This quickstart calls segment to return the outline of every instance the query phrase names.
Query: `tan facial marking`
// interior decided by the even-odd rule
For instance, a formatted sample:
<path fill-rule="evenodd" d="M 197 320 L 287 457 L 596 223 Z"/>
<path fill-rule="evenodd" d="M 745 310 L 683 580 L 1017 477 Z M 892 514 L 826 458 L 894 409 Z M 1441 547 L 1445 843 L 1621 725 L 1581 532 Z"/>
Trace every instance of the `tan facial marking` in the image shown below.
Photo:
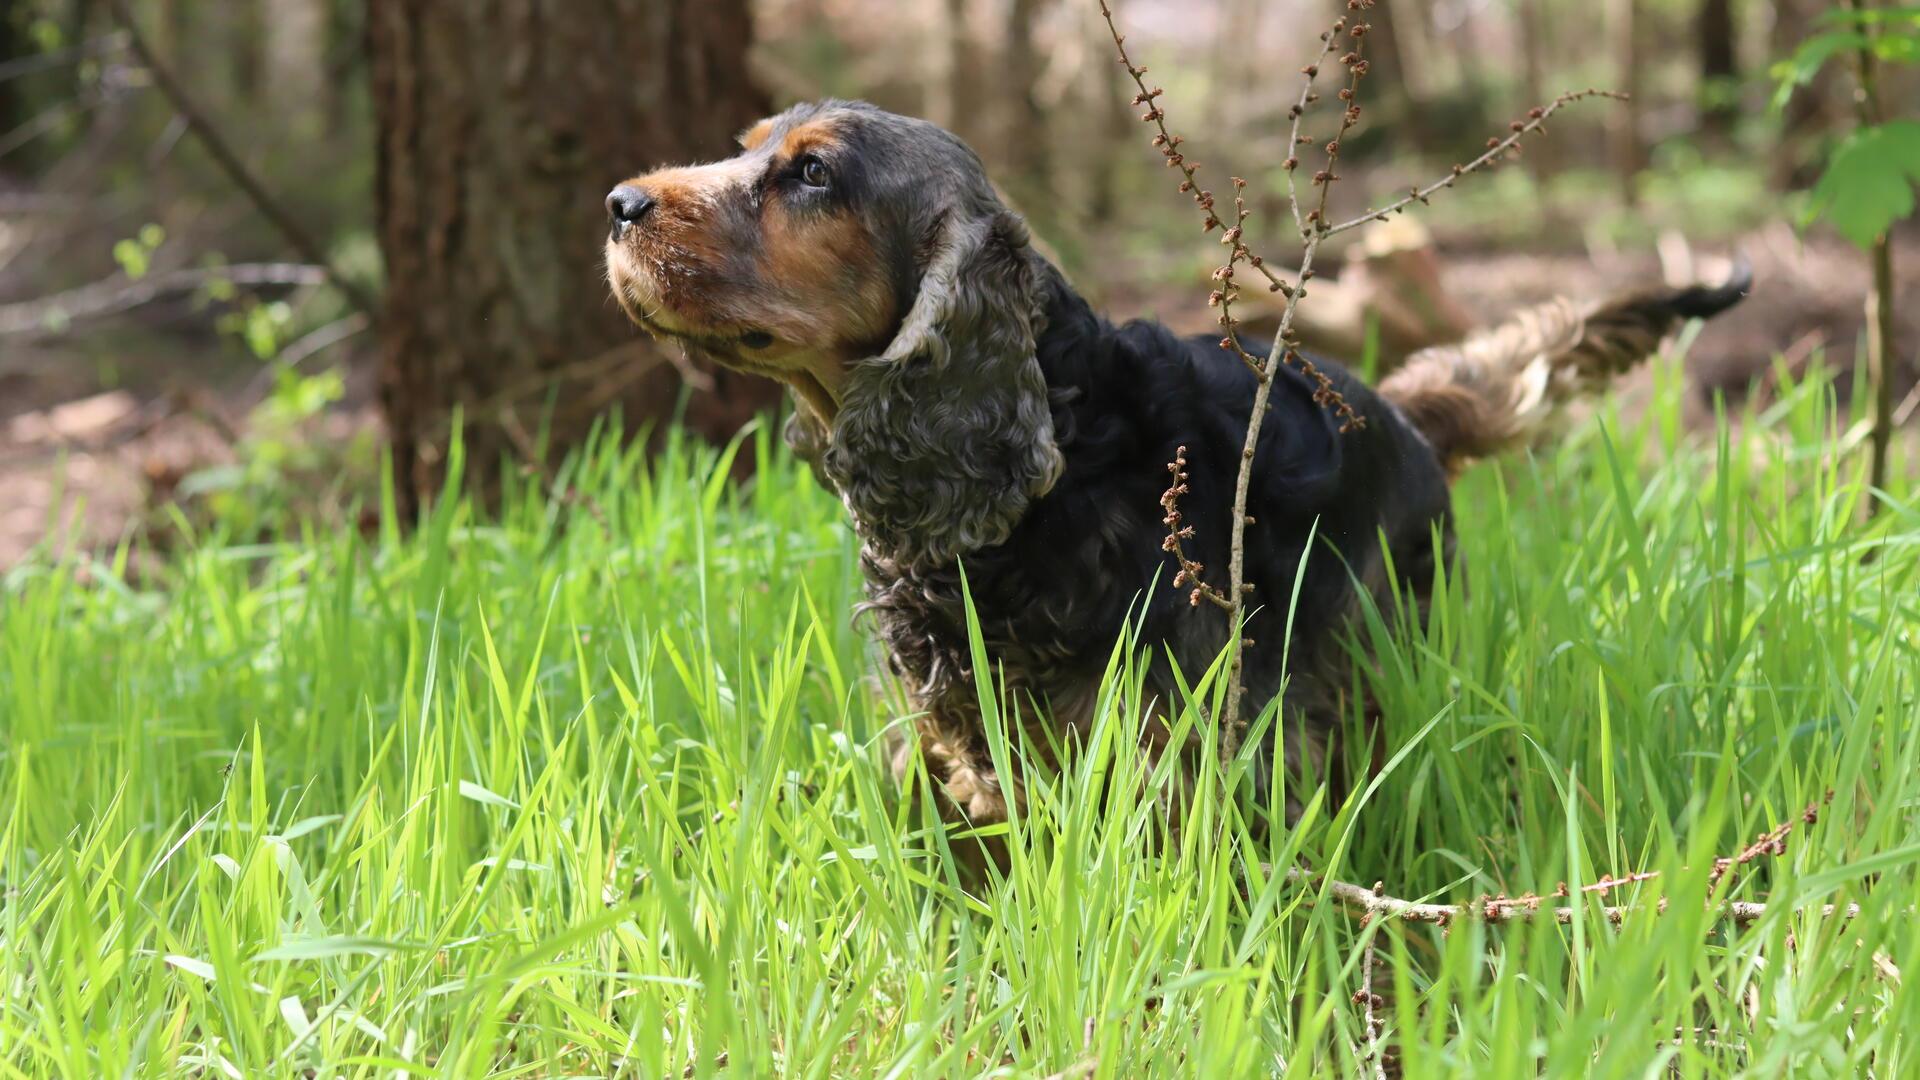
<path fill-rule="evenodd" d="M 816 152 L 838 145 L 836 125 L 829 119 L 815 119 L 802 124 L 790 130 L 782 138 L 779 150 L 780 156 L 789 161 L 809 152 Z"/>
<path fill-rule="evenodd" d="M 738 140 L 743 149 L 751 152 L 764 143 L 771 133 L 774 125 L 772 119 L 763 119 L 742 133 Z"/>
<path fill-rule="evenodd" d="M 808 312 L 814 325 L 809 336 L 823 346 L 842 349 L 871 343 L 885 332 L 891 316 L 891 295 L 868 233 L 856 216 L 843 210 L 822 214 L 794 214 L 782 206 L 773 206 L 766 215 L 763 235 L 764 269 L 770 282 Z"/>

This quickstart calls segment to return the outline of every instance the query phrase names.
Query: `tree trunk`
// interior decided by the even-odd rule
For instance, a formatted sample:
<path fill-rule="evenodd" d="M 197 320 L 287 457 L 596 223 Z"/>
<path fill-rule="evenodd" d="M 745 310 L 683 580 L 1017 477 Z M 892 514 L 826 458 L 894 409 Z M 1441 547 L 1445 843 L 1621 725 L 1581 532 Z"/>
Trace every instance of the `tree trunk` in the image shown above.
<path fill-rule="evenodd" d="M 950 131 L 956 130 L 964 88 L 958 84 L 957 75 L 962 62 L 959 55 L 964 27 L 964 11 L 953 0 L 936 0 L 931 6 L 925 30 L 926 57 L 923 68 L 923 116 Z"/>
<path fill-rule="evenodd" d="M 1099 147 L 1098 155 L 1099 167 L 1093 170 L 1088 201 L 1088 220 L 1093 225 L 1109 225 L 1115 220 L 1121 196 L 1119 181 L 1129 162 L 1142 155 L 1133 137 L 1142 126 L 1130 101 L 1137 92 L 1125 70 L 1116 60 L 1104 25 L 1094 20 L 1088 20 L 1093 38 L 1091 49 L 1093 75 L 1091 93 L 1093 99 L 1089 110 Z"/>
<path fill-rule="evenodd" d="M 1809 85 L 1797 89 L 1787 102 L 1780 127 L 1780 147 L 1773 155 L 1772 183 L 1783 190 L 1810 186 L 1819 173 L 1824 148 L 1833 125 L 1842 122 L 1829 107 L 1835 96 L 1836 66 L 1823 64 Z M 1769 44 L 1770 56 L 1789 57 L 1815 30 L 1814 18 L 1825 5 L 1818 0 L 1774 0 L 1774 21 Z"/>
<path fill-rule="evenodd" d="M 969 143 L 977 143 L 981 129 L 969 104 L 979 92 L 982 76 L 978 52 L 974 47 L 967 0 L 944 0 L 944 21 L 948 37 L 949 52 L 944 61 L 947 84 L 943 92 L 948 119 L 940 122 L 942 126 Z"/>
<path fill-rule="evenodd" d="M 318 127 L 317 121 L 326 97 L 327 25 L 332 15 L 332 0 L 270 0 L 260 30 L 264 39 L 257 54 L 263 54 L 267 73 L 266 95 L 279 122 L 290 127 L 297 136 L 311 136 Z"/>
<path fill-rule="evenodd" d="M 0 11 L 0 64 L 27 59 L 33 52 L 28 39 L 24 10 L 10 8 Z M 4 138 L 30 119 L 22 78 L 10 78 L 0 78 L 0 138 Z"/>
<path fill-rule="evenodd" d="M 468 473 L 477 491 L 491 491 L 507 456 L 540 461 L 579 443 L 602 413 L 619 406 L 630 430 L 675 414 L 686 385 L 685 424 L 702 435 L 722 438 L 778 397 L 776 384 L 681 363 L 678 352 L 643 339 L 609 299 L 603 273 L 604 195 L 616 182 L 661 164 L 725 157 L 734 135 L 767 111 L 767 102 L 746 77 L 750 27 L 746 0 L 603 0 L 589 12 L 545 0 L 447 3 L 436 0 L 378 0 L 367 5 L 367 32 L 376 123 L 378 235 L 388 277 L 379 334 L 382 355 L 381 394 L 402 489 L 410 500 L 429 495 L 440 481 L 456 409 L 462 416 Z"/>
<path fill-rule="evenodd" d="M 267 44 L 265 27 L 269 19 L 262 8 L 266 0 L 225 0 L 222 22 L 226 29 L 232 55 L 229 60 L 233 74 L 234 87 L 241 100 L 254 103 L 259 99 L 267 74 L 267 60 L 263 51 Z"/>
<path fill-rule="evenodd" d="M 323 30 L 325 44 L 323 54 L 324 72 L 319 107 L 323 132 L 327 137 L 337 136 L 346 131 L 353 118 L 351 89 L 366 85 L 367 56 L 363 43 L 367 37 L 364 25 L 365 9 L 357 0 L 325 0 L 326 15 Z"/>
<path fill-rule="evenodd" d="M 1613 160 L 1623 200 L 1629 205 L 1636 203 L 1635 178 L 1646 163 L 1639 132 L 1640 51 L 1637 26 L 1638 0 L 1610 0 L 1609 26 L 1618 90 L 1628 95 L 1627 100 L 1617 104 L 1612 113 L 1611 139 Z"/>
<path fill-rule="evenodd" d="M 1546 73 L 1553 63 L 1551 44 L 1552 36 L 1545 10 L 1546 0 L 1519 0 L 1518 8 L 1525 102 L 1528 107 L 1543 106 L 1552 99 L 1547 87 Z M 1536 139 L 1525 146 L 1525 156 L 1537 181 L 1543 184 L 1558 172 L 1558 141 L 1549 137 Z"/>
<path fill-rule="evenodd" d="M 1039 84 L 1044 65 L 1035 37 L 1047 0 L 1010 0 L 1005 38 L 1005 90 L 1004 127 L 1013 191 L 1022 208 L 1030 217 L 1038 214 L 1051 219 L 1051 160 L 1046 113 L 1039 100 Z"/>
<path fill-rule="evenodd" d="M 1898 354 L 1895 345 L 1895 285 L 1891 227 L 1876 239 L 1870 251 L 1873 285 L 1867 300 L 1867 365 L 1873 399 L 1870 435 L 1870 485 L 1876 489 L 1885 490 L 1891 439 L 1895 366 Z M 1856 115 L 1860 129 L 1883 122 L 1877 59 L 1874 46 L 1878 31 L 1870 26 L 1865 28 L 1867 38 L 1857 52 L 1859 88 L 1856 97 Z M 1849 0 L 1848 8 L 1859 17 L 1871 6 L 1866 0 Z M 1868 516 L 1879 513 L 1880 501 L 1876 497 L 1868 502 Z"/>
<path fill-rule="evenodd" d="M 1703 128 L 1722 138 L 1730 134 L 1738 114 L 1736 36 L 1732 0 L 1703 0 L 1696 23 L 1700 82 L 1700 96 Z"/>

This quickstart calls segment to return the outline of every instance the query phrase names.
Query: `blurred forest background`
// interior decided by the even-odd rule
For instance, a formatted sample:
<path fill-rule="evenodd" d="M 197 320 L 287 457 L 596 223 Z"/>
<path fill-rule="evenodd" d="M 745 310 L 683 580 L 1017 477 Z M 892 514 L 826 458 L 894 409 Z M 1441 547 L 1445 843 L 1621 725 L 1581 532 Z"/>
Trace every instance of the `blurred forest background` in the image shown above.
<path fill-rule="evenodd" d="M 373 504 L 384 453 L 392 453 L 402 508 L 437 482 L 457 409 L 476 465 L 515 460 L 536 478 L 600 416 L 617 407 L 631 429 L 675 418 L 717 437 L 777 402 L 772 385 L 700 368 L 637 337 L 605 295 L 600 259 L 606 189 L 657 164 L 727 156 L 733 135 L 773 107 L 819 96 L 859 97 L 938 121 L 969 140 L 1080 288 L 1114 316 L 1155 315 L 1185 329 L 1209 329 L 1208 272 L 1221 260 L 1151 148 L 1094 0 L 614 0 L 589 7 L 531 0 L 0 0 L 0 569 L 52 534 L 86 545 L 225 524 L 241 536 L 288 512 L 344 522 L 349 507 Z M 1696 418 L 1711 419 L 1715 394 L 1744 401 L 1820 361 L 1851 372 L 1864 332 L 1871 259 L 1821 223 L 1803 228 L 1808 195 L 1835 144 L 1863 118 L 1847 63 L 1827 64 L 1782 102 L 1776 65 L 1831 27 L 1818 0 L 1383 0 L 1373 15 L 1366 122 L 1344 151 L 1339 217 L 1437 176 L 1559 92 L 1592 86 L 1631 91 L 1633 103 L 1586 102 L 1560 113 L 1522 159 L 1464 185 L 1427 211 L 1332 243 L 1331 282 L 1302 307 L 1309 343 L 1351 358 L 1376 346 L 1382 362 L 1543 296 L 1713 275 L 1736 250 L 1755 263 L 1759 292 L 1693 347 L 1686 366 Z M 1282 196 L 1288 98 L 1335 4 L 1318 0 L 1124 0 L 1118 12 L 1180 131 L 1217 185 L 1231 172 L 1249 178 L 1254 248 L 1282 260 L 1294 251 Z M 1910 422 L 1920 311 L 1920 245 L 1910 221 L 1892 230 L 1895 417 Z M 1920 111 L 1920 67 L 1884 64 L 1877 93 L 1883 118 Z"/>

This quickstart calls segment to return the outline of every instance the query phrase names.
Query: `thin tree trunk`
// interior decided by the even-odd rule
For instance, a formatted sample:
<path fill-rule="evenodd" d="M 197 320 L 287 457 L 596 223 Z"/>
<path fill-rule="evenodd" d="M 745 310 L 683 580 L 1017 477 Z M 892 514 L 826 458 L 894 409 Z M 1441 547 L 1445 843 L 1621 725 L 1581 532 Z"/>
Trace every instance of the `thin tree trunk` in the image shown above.
<path fill-rule="evenodd" d="M 324 53 L 325 76 L 321 92 L 320 111 L 323 130 L 328 136 L 338 136 L 347 129 L 351 116 L 349 88 L 363 86 L 366 80 L 367 57 L 365 47 L 364 10 L 358 0 L 325 0 Z"/>
<path fill-rule="evenodd" d="M 1410 100 L 1423 100 L 1436 82 L 1434 71 L 1436 46 L 1427 3 L 1404 0 L 1382 0 L 1381 7 L 1387 11 L 1386 19 L 1396 24 L 1391 34 L 1401 73 L 1400 79 Z M 1376 51 L 1370 47 L 1369 54 Z"/>
<path fill-rule="evenodd" d="M 332 0 L 266 0 L 267 9 L 262 28 L 264 39 L 258 51 L 264 55 L 267 69 L 266 96 L 271 103 L 277 123 L 293 122 L 296 132 L 307 133 L 315 129 L 325 97 L 328 36 L 326 31 L 331 14 Z"/>
<path fill-rule="evenodd" d="M 1830 125 L 1829 104 L 1834 95 L 1834 74 L 1831 66 L 1824 64 L 1809 85 L 1799 88 L 1787 102 L 1779 129 L 1781 145 L 1773 156 L 1773 184 L 1784 189 L 1807 187 L 1814 180 L 1816 155 L 1810 149 L 1825 142 Z M 1813 19 L 1808 7 L 1816 5 L 1816 0 L 1772 0 L 1775 18 L 1769 42 L 1770 54 L 1777 57 L 1789 56 L 1809 35 Z"/>
<path fill-rule="evenodd" d="M 1703 0 L 1696 23 L 1703 128 L 1722 138 L 1730 134 L 1738 114 L 1737 95 L 1738 72 L 1733 0 Z"/>
<path fill-rule="evenodd" d="M 1518 16 L 1523 64 L 1524 95 L 1529 107 L 1542 105 L 1550 99 L 1545 72 L 1551 62 L 1550 44 L 1551 36 L 1548 26 L 1545 0 L 1518 0 Z M 1536 140 L 1526 147 L 1525 155 L 1536 178 L 1542 180 L 1558 171 L 1557 140 L 1550 137 Z"/>
<path fill-rule="evenodd" d="M 186 69 L 187 42 L 191 34 L 191 23 L 190 0 L 160 0 L 160 12 L 155 22 L 154 33 L 155 44 L 160 54 L 177 69 Z"/>
<path fill-rule="evenodd" d="M 1870 484 L 1884 490 L 1891 442 L 1894 381 L 1893 366 L 1896 360 L 1893 303 L 1895 281 L 1891 227 L 1876 240 L 1871 251 L 1873 287 L 1867 301 L 1867 363 L 1873 401 L 1873 418 L 1870 433 Z M 1858 122 L 1862 128 L 1881 122 L 1877 61 L 1871 43 L 1858 51 L 1859 83 L 1856 99 Z M 1849 6 L 1857 15 L 1871 6 L 1864 0 L 1849 0 Z M 1869 502 L 1869 515 L 1879 512 L 1879 501 Z M 1875 32 L 1871 26 L 1862 26 L 1870 43 Z"/>
<path fill-rule="evenodd" d="M 1092 224 L 1105 225 L 1114 219 L 1120 198 L 1119 179 L 1127 164 L 1138 152 L 1130 139 L 1140 127 L 1133 108 L 1128 104 L 1135 91 L 1125 70 L 1109 53 L 1110 44 L 1103 30 L 1099 31 L 1092 50 L 1094 68 L 1092 114 L 1100 119 L 1097 124 L 1100 168 L 1093 171 L 1087 216 Z"/>
<path fill-rule="evenodd" d="M 511 0 L 486 5 L 435 0 L 370 0 L 367 30 L 376 123 L 378 233 L 388 284 L 379 331 L 382 358 L 381 395 L 403 488 L 410 500 L 428 495 L 440 481 L 456 409 L 462 414 L 469 474 L 481 491 L 491 490 L 504 457 L 537 458 L 578 444 L 605 410 L 619 405 L 630 429 L 674 415 L 684 387 L 673 354 L 639 336 L 608 297 L 603 276 L 604 195 L 616 182 L 661 164 L 726 156 L 733 136 L 767 110 L 767 102 L 745 77 L 750 30 L 746 0 L 603 0 L 590 16 L 554 5 Z M 722 371 L 697 372 L 684 420 L 696 432 L 722 437 L 778 397 L 776 384 Z"/>
<path fill-rule="evenodd" d="M 10 9 L 0 11 L 0 63 L 26 58 L 34 51 L 30 45 L 24 20 L 25 10 Z M 0 79 L 0 138 L 14 131 L 30 119 L 22 79 Z"/>
<path fill-rule="evenodd" d="M 1005 143 L 1018 200 L 1029 214 L 1048 211 L 1051 182 L 1051 160 L 1046 113 L 1039 100 L 1039 83 L 1044 66 L 1035 36 L 1048 0 L 1010 0 L 1004 45 Z"/>
<path fill-rule="evenodd" d="M 243 102 L 257 102 L 268 77 L 269 62 L 266 56 L 268 15 L 262 10 L 268 0 L 224 0 L 221 18 L 227 22 L 227 31 L 235 89 Z"/>
<path fill-rule="evenodd" d="M 979 95 L 978 59 L 973 48 L 967 0 L 935 0 L 939 14 L 939 33 L 944 37 L 938 74 L 943 84 L 931 90 L 935 121 L 967 142 L 976 142 L 981 130 L 968 103 Z"/>
<path fill-rule="evenodd" d="M 1610 0 L 1609 30 L 1616 74 L 1616 89 L 1628 95 L 1628 100 L 1619 104 L 1612 114 L 1611 140 L 1613 161 L 1623 200 L 1630 205 L 1636 203 L 1635 180 L 1645 163 L 1639 132 L 1641 110 L 1639 100 L 1641 67 L 1638 37 L 1638 0 Z"/>
<path fill-rule="evenodd" d="M 1225 137 L 1236 137 L 1246 119 L 1247 107 L 1247 88 L 1256 80 L 1250 69 L 1256 61 L 1253 54 L 1258 45 L 1253 36 L 1258 20 L 1258 10 L 1254 0 L 1220 0 L 1216 5 L 1216 23 L 1211 62 L 1207 64 L 1206 110 L 1210 123 Z"/>
<path fill-rule="evenodd" d="M 1876 488 L 1885 489 L 1893 426 L 1892 420 L 1895 383 L 1895 326 L 1893 304 L 1895 280 L 1890 230 L 1877 239 L 1872 249 L 1873 289 L 1867 300 L 1868 319 L 1867 361 L 1873 396 L 1873 419 L 1870 434 L 1871 449 L 1870 482 Z M 1877 500 L 1869 504 L 1869 514 L 1878 512 L 1880 505 Z"/>
<path fill-rule="evenodd" d="M 951 131 L 955 122 L 958 102 L 953 77 L 956 64 L 955 47 L 958 28 L 954 23 L 952 5 L 944 0 L 936 0 L 929 8 L 923 42 L 925 50 L 922 72 L 923 115 L 927 119 Z"/>

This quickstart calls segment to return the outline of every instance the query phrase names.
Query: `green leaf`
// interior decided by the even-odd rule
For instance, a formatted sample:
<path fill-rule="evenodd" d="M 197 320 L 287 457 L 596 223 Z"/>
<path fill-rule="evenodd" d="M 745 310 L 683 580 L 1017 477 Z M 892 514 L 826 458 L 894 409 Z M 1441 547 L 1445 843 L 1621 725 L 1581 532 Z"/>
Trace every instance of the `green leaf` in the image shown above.
<path fill-rule="evenodd" d="M 1832 24 L 1899 26 L 1906 24 L 1920 26 L 1920 6 L 1906 6 L 1891 8 L 1870 8 L 1857 11 L 1846 8 L 1833 8 L 1817 17 L 1816 22 Z"/>
<path fill-rule="evenodd" d="M 145 275 L 149 267 L 149 250 L 134 240 L 124 239 L 115 243 L 112 250 L 113 257 L 128 277 L 137 280 Z"/>
<path fill-rule="evenodd" d="M 342 816 L 337 813 L 306 818 L 291 826 L 281 834 L 281 839 L 285 841 L 291 841 L 312 832 L 342 820 Z"/>
<path fill-rule="evenodd" d="M 483 804 L 513 810 L 519 810 L 519 804 L 499 795 L 480 785 L 466 780 L 459 780 L 457 786 L 458 793 L 467 798 Z"/>
<path fill-rule="evenodd" d="M 1893 223 L 1912 215 L 1915 205 L 1914 186 L 1920 183 L 1920 121 L 1899 121 L 1854 131 L 1834 152 L 1827 168 L 1814 187 L 1807 219 L 1824 218 L 1858 247 L 1870 247 Z"/>
<path fill-rule="evenodd" d="M 1869 38 L 1861 32 L 1853 30 L 1833 30 L 1814 35 L 1801 43 L 1790 57 L 1774 64 L 1769 73 L 1778 84 L 1770 106 L 1776 111 L 1784 108 L 1794 91 L 1808 84 L 1836 54 L 1855 51 L 1870 44 Z"/>
<path fill-rule="evenodd" d="M 279 946 L 260 952 L 252 958 L 256 962 L 312 960 L 348 955 L 382 956 L 416 946 L 367 937 L 336 935 L 307 937 L 296 935 L 286 935 Z"/>
<path fill-rule="evenodd" d="M 1873 48 L 1876 58 L 1885 63 L 1904 64 L 1910 65 L 1920 63 L 1920 25 L 1900 33 L 1884 32 L 1875 39 Z"/>
<path fill-rule="evenodd" d="M 264 305 L 249 309 L 243 336 L 252 350 L 261 360 L 270 358 L 278 351 L 278 336 L 276 322 L 270 309 Z"/>

